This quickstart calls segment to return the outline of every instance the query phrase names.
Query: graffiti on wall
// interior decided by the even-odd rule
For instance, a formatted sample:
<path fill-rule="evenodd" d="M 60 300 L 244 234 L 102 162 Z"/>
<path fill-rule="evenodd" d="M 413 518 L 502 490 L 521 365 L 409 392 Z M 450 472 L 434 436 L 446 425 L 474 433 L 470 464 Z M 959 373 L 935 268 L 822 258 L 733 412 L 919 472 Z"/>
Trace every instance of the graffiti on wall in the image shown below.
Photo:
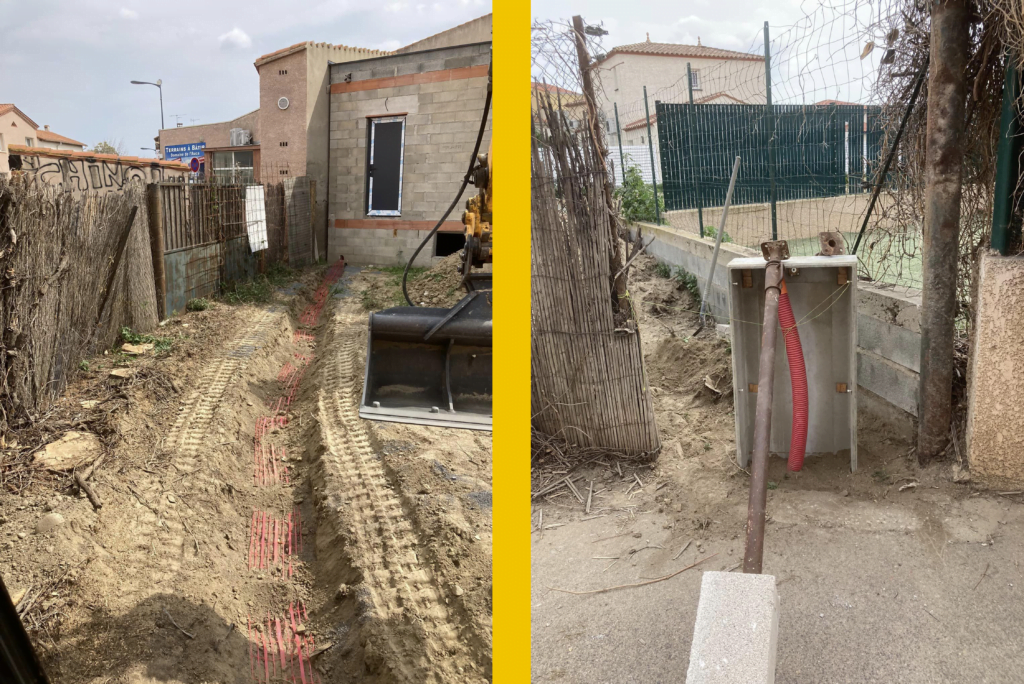
<path fill-rule="evenodd" d="M 146 183 L 184 179 L 188 174 L 187 168 L 160 164 L 132 163 L 114 159 L 78 158 L 56 158 L 37 155 L 20 155 L 10 154 L 11 170 L 33 175 L 39 181 L 74 192 L 106 192 L 120 189 L 134 181 Z"/>

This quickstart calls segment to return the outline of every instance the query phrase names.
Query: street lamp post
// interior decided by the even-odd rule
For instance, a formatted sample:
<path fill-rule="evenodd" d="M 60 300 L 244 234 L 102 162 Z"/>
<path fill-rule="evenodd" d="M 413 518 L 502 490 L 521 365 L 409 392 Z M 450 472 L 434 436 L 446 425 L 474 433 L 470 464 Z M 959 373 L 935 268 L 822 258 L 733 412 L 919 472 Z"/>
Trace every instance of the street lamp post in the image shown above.
<path fill-rule="evenodd" d="M 131 83 L 138 85 L 153 85 L 157 87 L 159 91 L 160 102 L 161 120 L 161 129 L 164 129 L 164 117 L 162 101 L 162 79 L 158 79 L 155 83 L 153 82 L 147 82 L 132 80 Z"/>

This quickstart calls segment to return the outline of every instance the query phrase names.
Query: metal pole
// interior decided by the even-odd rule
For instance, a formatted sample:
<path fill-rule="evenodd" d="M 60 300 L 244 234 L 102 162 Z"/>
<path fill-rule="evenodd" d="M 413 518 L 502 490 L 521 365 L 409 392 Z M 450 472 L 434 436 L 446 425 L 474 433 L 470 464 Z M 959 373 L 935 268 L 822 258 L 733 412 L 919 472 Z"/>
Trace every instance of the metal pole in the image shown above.
<path fill-rule="evenodd" d="M 784 241 L 770 241 L 762 244 L 762 251 L 768 261 L 765 272 L 765 304 L 763 321 L 754 431 L 753 457 L 751 465 L 751 481 L 748 508 L 747 534 L 743 568 L 744 573 L 760 574 L 762 569 L 767 490 L 767 466 L 771 427 L 772 403 L 778 321 L 778 310 L 782 272 L 782 259 L 788 257 L 788 244 Z"/>
<path fill-rule="evenodd" d="M 851 254 L 856 254 L 877 200 L 892 162 L 897 152 L 904 130 L 912 112 L 920 92 L 923 81 L 928 69 L 927 60 L 919 73 L 907 107 L 904 113 L 893 143 L 882 167 L 876 175 L 873 193 L 853 249 Z"/>
<path fill-rule="evenodd" d="M 161 117 L 161 129 L 165 128 L 164 121 L 164 114 L 162 100 L 162 85 L 158 85 L 160 103 Z"/>
<path fill-rule="evenodd" d="M 776 180 L 775 175 L 776 160 L 775 123 L 774 111 L 772 103 L 770 50 L 769 33 L 769 25 L 767 20 L 764 24 L 764 42 L 766 93 L 766 117 L 769 135 L 768 144 L 769 166 L 772 240 L 777 240 Z"/>
<path fill-rule="evenodd" d="M 656 224 L 660 225 L 660 210 L 658 198 L 657 179 L 655 165 L 655 161 L 653 149 L 653 141 L 651 135 L 651 129 L 650 118 L 646 86 L 643 86 L 644 97 L 649 149 L 651 162 L 652 178 L 652 185 L 654 193 L 654 202 L 656 217 Z"/>
<path fill-rule="evenodd" d="M 699 226 L 699 234 L 702 239 L 705 234 L 702 205 L 699 194 L 698 178 L 693 161 L 693 153 L 694 149 L 693 140 L 693 111 L 694 101 L 693 94 L 691 64 L 687 61 L 687 75 L 689 102 L 689 107 L 687 111 L 689 158 L 691 160 L 690 169 L 693 180 L 694 196 L 697 206 Z"/>
<path fill-rule="evenodd" d="M 727 217 L 740 164 L 740 156 L 737 156 L 735 160 L 722 213 L 721 219 L 716 236 L 715 247 L 713 252 L 712 261 L 702 297 L 700 311 L 700 324 L 703 328 L 705 318 L 707 299 L 710 290 L 725 229 Z"/>
<path fill-rule="evenodd" d="M 955 324 L 960 209 L 962 193 L 962 167 L 965 107 L 967 95 L 966 70 L 968 58 L 971 17 L 968 0 L 946 0 L 932 3 L 931 15 L 930 66 L 926 132 L 925 193 L 923 236 L 922 302 L 920 310 L 921 350 L 920 356 L 918 461 L 923 466 L 941 454 L 949 443 Z"/>
<path fill-rule="evenodd" d="M 613 103 L 615 118 L 617 135 L 618 145 L 620 156 L 620 168 L 621 180 L 624 185 L 625 178 L 625 161 L 622 147 L 621 132 L 617 107 L 617 103 Z"/>
<path fill-rule="evenodd" d="M 996 171 L 991 239 L 991 246 L 1005 256 L 1007 253 L 1014 195 L 1019 171 L 1019 157 L 1021 144 L 1020 131 L 1020 119 L 1016 104 L 1021 92 L 1021 81 L 1016 66 L 1016 54 L 1007 53 L 1006 58 L 1005 78 Z"/>

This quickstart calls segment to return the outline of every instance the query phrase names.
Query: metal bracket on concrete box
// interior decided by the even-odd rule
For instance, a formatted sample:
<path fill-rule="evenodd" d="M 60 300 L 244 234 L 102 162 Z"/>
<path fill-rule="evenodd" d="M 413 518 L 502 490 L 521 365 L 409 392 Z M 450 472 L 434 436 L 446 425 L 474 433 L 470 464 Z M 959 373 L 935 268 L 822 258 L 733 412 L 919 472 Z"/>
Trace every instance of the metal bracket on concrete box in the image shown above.
<path fill-rule="evenodd" d="M 784 274 L 796 267 L 800 277 L 785 281 L 798 326 L 807 374 L 810 411 L 807 440 L 807 456 L 838 455 L 849 458 L 851 471 L 857 468 L 856 424 L 857 420 L 856 305 L 858 258 L 854 255 L 790 257 L 783 262 Z M 761 336 L 765 291 L 765 259 L 758 257 L 735 259 L 729 263 L 730 305 L 737 461 L 741 467 L 747 467 L 752 449 Z M 776 350 L 776 371 L 773 384 L 773 406 L 769 453 L 787 458 L 790 446 L 792 415 L 792 391 L 785 345 L 779 344 Z M 749 272 L 751 285 L 743 283 Z"/>

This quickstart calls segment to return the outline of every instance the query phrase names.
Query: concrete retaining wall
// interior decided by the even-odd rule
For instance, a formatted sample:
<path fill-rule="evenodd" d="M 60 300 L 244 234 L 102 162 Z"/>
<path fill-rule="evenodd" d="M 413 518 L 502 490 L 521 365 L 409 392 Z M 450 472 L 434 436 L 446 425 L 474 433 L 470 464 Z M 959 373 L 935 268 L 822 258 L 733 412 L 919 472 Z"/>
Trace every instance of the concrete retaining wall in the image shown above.
<path fill-rule="evenodd" d="M 861 280 L 858 284 L 858 386 L 866 393 L 859 393 L 858 410 L 883 420 L 905 434 L 912 433 L 912 423 L 917 413 L 920 337 L 919 318 L 920 292 L 909 288 L 878 285 Z M 703 292 L 714 246 L 713 240 L 700 238 L 680 228 L 641 223 L 645 243 L 655 238 L 646 251 L 661 262 L 686 270 L 695 275 Z M 735 258 L 757 256 L 760 252 L 734 244 L 722 243 L 709 298 L 710 310 L 718 314 L 719 322 L 726 322 L 728 307 L 728 281 L 727 264 Z M 635 237 L 635 225 L 630 231 Z M 888 407 L 899 409 L 891 412 Z"/>
<path fill-rule="evenodd" d="M 847 234 L 859 231 L 870 198 L 869 194 L 860 193 L 831 197 L 783 201 L 777 203 L 778 234 L 816 239 L 819 231 L 827 229 Z M 728 219 L 727 232 L 737 244 L 755 247 L 770 234 L 771 219 L 770 204 L 738 204 L 730 207 Z M 671 226 L 693 234 L 700 234 L 697 209 L 666 211 L 662 219 Z M 706 207 L 703 211 L 705 225 L 716 226 L 720 219 L 722 207 Z M 891 198 L 884 195 L 879 198 L 877 212 L 881 214 L 884 207 L 891 203 Z"/>
<path fill-rule="evenodd" d="M 983 254 L 979 268 L 976 319 L 970 373 L 967 432 L 967 450 L 973 478 L 991 487 L 1017 489 L 1024 484 L 1024 434 L 1018 429 L 1024 398 L 1024 258 Z"/>

